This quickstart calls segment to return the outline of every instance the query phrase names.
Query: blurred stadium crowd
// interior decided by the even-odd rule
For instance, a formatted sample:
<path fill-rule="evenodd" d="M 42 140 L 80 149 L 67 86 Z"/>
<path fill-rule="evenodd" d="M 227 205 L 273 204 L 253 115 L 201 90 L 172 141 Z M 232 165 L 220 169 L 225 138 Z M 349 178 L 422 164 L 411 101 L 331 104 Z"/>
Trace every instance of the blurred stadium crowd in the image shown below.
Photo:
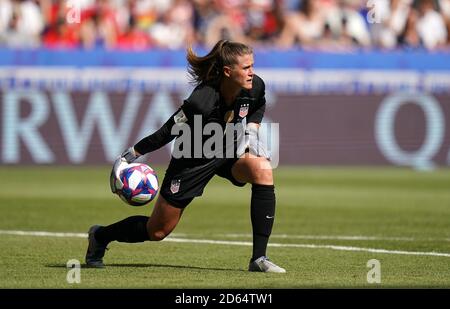
<path fill-rule="evenodd" d="M 401 49 L 450 49 L 450 0 L 128 0 L 0 0 L 0 46 L 15 48 L 61 48 L 143 50 L 155 48 L 183 49 L 189 44 L 209 47 L 222 38 L 246 42 L 256 47 L 274 47 L 279 49 L 296 47 L 318 50 L 345 51 L 357 48 Z"/>

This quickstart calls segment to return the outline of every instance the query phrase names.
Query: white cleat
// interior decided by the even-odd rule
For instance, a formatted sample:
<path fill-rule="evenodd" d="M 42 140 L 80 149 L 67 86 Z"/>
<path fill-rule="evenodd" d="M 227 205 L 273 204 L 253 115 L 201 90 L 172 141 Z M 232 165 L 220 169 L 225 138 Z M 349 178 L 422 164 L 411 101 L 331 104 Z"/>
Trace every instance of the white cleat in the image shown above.
<path fill-rule="evenodd" d="M 261 257 L 252 262 L 250 262 L 248 270 L 252 272 L 257 272 L 276 273 L 286 273 L 286 270 L 283 268 L 278 266 L 272 262 L 265 256 L 261 256 Z"/>

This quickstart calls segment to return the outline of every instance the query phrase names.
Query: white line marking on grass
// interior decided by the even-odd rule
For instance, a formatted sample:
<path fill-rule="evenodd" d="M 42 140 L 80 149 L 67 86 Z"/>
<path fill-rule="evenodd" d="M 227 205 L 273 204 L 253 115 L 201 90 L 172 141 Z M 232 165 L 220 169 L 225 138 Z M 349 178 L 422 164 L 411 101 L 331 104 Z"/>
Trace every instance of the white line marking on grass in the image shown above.
<path fill-rule="evenodd" d="M 344 251 L 355 251 L 377 253 L 391 254 L 408 255 L 431 256 L 450 257 L 450 253 L 432 252 L 403 251 L 397 250 L 391 250 L 370 248 L 358 247 L 345 246 L 327 245 L 302 244 L 282 244 L 282 246 L 279 244 L 269 244 L 269 246 L 278 247 L 292 247 L 307 248 L 324 249 L 328 249 Z"/>
<path fill-rule="evenodd" d="M 269 243 L 270 247 L 300 248 L 321 249 L 327 249 L 343 251 L 349 251 L 366 252 L 388 254 L 412 255 L 427 256 L 450 257 L 450 253 L 431 252 L 404 251 L 369 248 L 346 246 L 326 245 L 304 244 L 291 244 Z M 29 236 L 60 237 L 65 237 L 86 238 L 88 233 L 69 233 L 57 232 L 35 231 L 24 231 L 4 230 L 0 230 L 0 234 L 8 235 Z M 238 241 L 209 240 L 205 239 L 197 239 L 181 238 L 168 237 L 164 241 L 172 242 L 187 243 L 215 244 L 224 245 L 252 246 L 252 242 Z"/>
<path fill-rule="evenodd" d="M 36 231 L 25 231 L 5 230 L 0 230 L 0 234 L 10 235 L 27 236 L 36 236 L 57 237 L 70 237 L 87 238 L 88 234 L 86 233 L 70 233 L 56 232 Z"/>
<path fill-rule="evenodd" d="M 377 253 L 393 254 L 410 255 L 435 256 L 450 257 L 450 253 L 430 252 L 403 251 L 395 250 L 378 249 L 372 248 L 354 247 L 346 246 L 326 245 L 304 244 L 285 244 L 269 243 L 268 246 L 271 247 L 288 247 L 301 248 L 324 249 L 328 249 L 344 251 L 355 251 Z M 212 244 L 229 245 L 252 246 L 252 242 L 232 241 L 211 240 L 197 239 L 191 239 L 173 238 L 169 237 L 164 240 L 167 241 L 175 242 L 194 243 L 201 243 Z"/>
<path fill-rule="evenodd" d="M 302 239 L 325 240 L 381 240 L 404 241 L 416 241 L 416 239 L 412 237 L 394 237 L 372 236 L 365 236 L 357 235 L 359 236 L 335 235 L 299 235 L 277 234 L 272 234 L 270 238 L 298 239 Z M 217 234 L 217 236 L 230 237 L 252 237 L 252 234 Z M 431 238 L 426 240 L 432 240 Z M 449 241 L 446 238 L 445 241 Z"/>

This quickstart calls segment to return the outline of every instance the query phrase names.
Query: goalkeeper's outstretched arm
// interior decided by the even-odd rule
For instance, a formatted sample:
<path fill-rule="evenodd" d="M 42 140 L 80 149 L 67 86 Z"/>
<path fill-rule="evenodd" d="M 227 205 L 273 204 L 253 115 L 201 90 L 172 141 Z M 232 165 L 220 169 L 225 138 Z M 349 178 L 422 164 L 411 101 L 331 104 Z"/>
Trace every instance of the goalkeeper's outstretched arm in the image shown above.
<path fill-rule="evenodd" d="M 180 113 L 181 109 L 169 118 L 169 119 L 162 127 L 152 134 L 142 139 L 133 147 L 136 154 L 141 155 L 154 151 L 164 146 L 173 140 L 176 137 L 173 135 L 171 135 L 171 130 L 175 122 L 175 117 Z"/>
<path fill-rule="evenodd" d="M 181 114 L 184 115 L 181 107 L 175 114 L 170 117 L 162 127 L 152 134 L 142 139 L 136 144 L 125 150 L 115 161 L 110 176 L 110 185 L 112 193 L 117 193 L 123 186 L 119 176 L 121 171 L 129 164 L 135 161 L 140 156 L 158 149 L 172 141 L 175 137 L 171 132 L 172 127 Z"/>

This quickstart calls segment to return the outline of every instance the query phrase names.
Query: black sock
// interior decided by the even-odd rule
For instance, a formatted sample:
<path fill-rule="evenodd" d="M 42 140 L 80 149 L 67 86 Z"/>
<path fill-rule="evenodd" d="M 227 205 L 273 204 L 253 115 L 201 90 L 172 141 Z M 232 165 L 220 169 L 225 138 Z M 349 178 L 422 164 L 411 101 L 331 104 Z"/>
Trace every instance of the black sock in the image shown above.
<path fill-rule="evenodd" d="M 262 256 L 265 256 L 269 237 L 271 233 L 274 220 L 275 210 L 275 194 L 273 185 L 266 185 L 252 184 L 251 209 L 251 219 L 253 231 L 253 252 L 252 261 Z"/>
<path fill-rule="evenodd" d="M 94 235 L 97 241 L 103 243 L 107 244 L 112 241 L 117 241 L 121 242 L 132 243 L 141 242 L 149 240 L 149 236 L 147 230 L 146 225 L 149 217 L 143 216 L 132 216 L 120 221 L 115 223 L 108 226 L 99 228 Z"/>

